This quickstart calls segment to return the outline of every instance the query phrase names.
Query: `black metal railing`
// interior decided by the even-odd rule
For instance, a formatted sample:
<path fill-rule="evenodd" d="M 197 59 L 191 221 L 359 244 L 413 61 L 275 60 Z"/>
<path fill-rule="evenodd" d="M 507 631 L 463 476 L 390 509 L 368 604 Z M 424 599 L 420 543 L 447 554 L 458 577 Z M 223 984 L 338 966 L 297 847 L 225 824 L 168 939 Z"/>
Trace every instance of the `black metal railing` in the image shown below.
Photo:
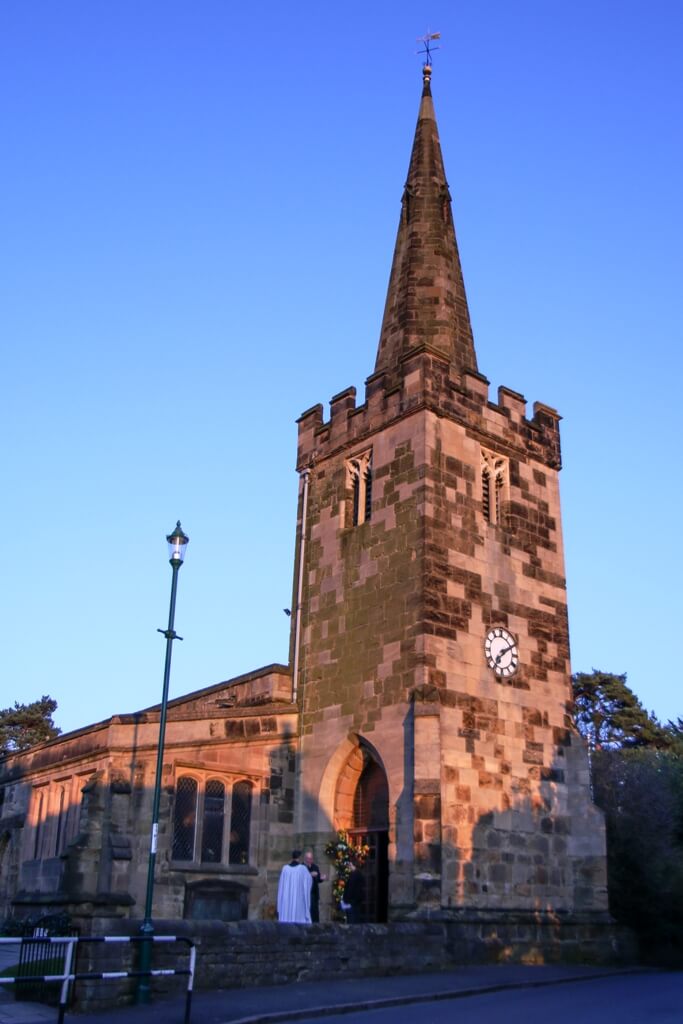
<path fill-rule="evenodd" d="M 43 1002 L 56 1007 L 59 1002 L 60 987 L 59 983 L 43 981 L 42 977 L 62 974 L 64 970 L 65 947 L 51 943 L 50 938 L 55 936 L 78 937 L 79 931 L 73 925 L 67 912 L 40 916 L 36 919 L 29 919 L 25 922 L 22 937 L 36 940 L 29 943 L 21 943 L 19 961 L 16 973 L 15 997 L 17 1001 Z"/>
<path fill-rule="evenodd" d="M 63 1024 L 70 993 L 75 981 L 119 980 L 127 978 L 182 976 L 188 977 L 183 1024 L 190 1024 L 190 1017 L 196 958 L 196 948 L 193 940 L 182 936 L 113 936 L 91 937 L 69 936 L 0 937 L 0 944 L 20 943 L 22 947 L 54 947 L 45 962 L 50 962 L 51 957 L 56 959 L 58 949 L 61 969 L 52 973 L 39 971 L 32 975 L 0 977 L 0 984 L 23 986 L 29 982 L 59 985 L 58 1014 L 58 1024 Z M 189 947 L 189 962 L 187 968 L 175 968 L 140 970 L 102 971 L 76 971 L 75 966 L 77 948 L 84 943 L 107 943 L 116 944 L 139 943 L 183 943 Z M 33 960 L 34 969 L 43 965 L 39 960 Z"/>

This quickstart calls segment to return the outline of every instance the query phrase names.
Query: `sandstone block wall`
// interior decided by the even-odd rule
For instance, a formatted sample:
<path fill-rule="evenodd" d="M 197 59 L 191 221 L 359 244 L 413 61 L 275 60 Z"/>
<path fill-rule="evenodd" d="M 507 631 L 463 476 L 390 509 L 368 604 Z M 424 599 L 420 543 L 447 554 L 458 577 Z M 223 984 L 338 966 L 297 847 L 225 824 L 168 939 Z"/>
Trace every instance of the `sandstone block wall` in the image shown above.
<path fill-rule="evenodd" d="M 489 401 L 486 379 L 471 370 L 454 380 L 448 361 L 424 349 L 403 360 L 401 381 L 387 389 L 382 373 L 368 379 L 365 404 L 356 408 L 353 388 L 333 398 L 328 423 L 317 405 L 299 419 L 299 468 L 308 467 L 310 484 L 300 684 L 302 717 L 301 830 L 318 837 L 337 825 L 335 782 L 355 743 L 370 745 L 387 772 L 390 794 L 390 904 L 399 915 L 463 908 L 605 910 L 606 888 L 603 822 L 591 801 L 585 750 L 572 729 L 570 663 L 558 479 L 561 460 L 557 412 L 537 402 L 530 420 L 522 395 L 501 387 L 496 404 Z M 348 459 L 372 450 L 372 513 L 369 521 L 354 527 L 349 516 Z M 486 664 L 483 645 L 488 628 L 503 625 L 516 637 L 521 665 L 514 675 L 501 680 Z M 505 467 L 496 523 L 485 519 L 482 487 L 482 453 L 493 451 Z"/>
<path fill-rule="evenodd" d="M 629 932 L 614 930 L 609 923 L 568 918 L 560 929 L 558 920 L 540 915 L 512 920 L 470 920 L 457 923 L 421 922 L 386 925 L 283 925 L 273 922 L 247 922 L 231 925 L 215 922 L 158 922 L 157 934 L 189 935 L 197 944 L 197 970 L 195 987 L 199 989 L 226 989 L 340 978 L 402 974 L 409 963 L 411 973 L 442 971 L 461 965 L 506 962 L 615 964 L 635 961 L 636 950 Z M 77 983 L 75 1008 L 86 1011 L 130 1003 L 135 983 L 131 980 L 120 982 Z M 78 970 L 128 970 L 135 966 L 138 952 L 129 945 L 81 946 Z M 159 945 L 154 948 L 153 966 L 164 968 L 188 964 L 184 945 Z M 160 994 L 185 992 L 186 979 L 153 979 L 153 991 Z M 131 934 L 131 923 L 99 921 L 98 934 Z"/>
<path fill-rule="evenodd" d="M 292 847 L 297 710 L 291 702 L 291 676 L 283 666 L 270 667 L 170 702 L 165 740 L 154 907 L 154 915 L 183 918 L 201 889 L 204 900 L 233 892 L 245 897 L 251 917 L 272 915 L 279 869 Z M 159 725 L 159 709 L 149 709 L 130 715 L 121 715 L 6 759 L 0 768 L 0 884 L 1 912 L 36 916 L 69 905 L 83 913 L 100 914 L 108 905 L 139 919 L 143 912 L 151 829 L 151 815 Z M 176 786 L 181 775 L 195 779 L 198 794 L 195 853 L 191 861 L 174 861 L 172 853 Z M 204 788 L 210 779 L 220 780 L 226 792 L 222 856 L 218 862 L 202 862 L 201 819 Z M 241 780 L 252 785 L 249 863 L 228 863 L 231 788 Z"/>

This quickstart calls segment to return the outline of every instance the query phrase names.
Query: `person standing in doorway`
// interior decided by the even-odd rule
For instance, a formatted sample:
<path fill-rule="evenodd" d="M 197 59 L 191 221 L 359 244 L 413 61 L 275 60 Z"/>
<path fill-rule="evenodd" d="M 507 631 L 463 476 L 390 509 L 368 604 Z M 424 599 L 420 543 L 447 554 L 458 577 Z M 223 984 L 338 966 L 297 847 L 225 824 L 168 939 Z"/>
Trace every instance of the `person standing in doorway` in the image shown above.
<path fill-rule="evenodd" d="M 341 905 L 346 913 L 347 923 L 361 923 L 363 919 L 363 907 L 365 892 L 365 877 L 352 860 L 349 865 L 350 873 L 345 884 Z"/>
<path fill-rule="evenodd" d="M 311 875 L 312 881 L 310 906 L 311 914 L 311 921 L 315 923 L 319 922 L 319 884 L 327 880 L 327 876 L 321 873 L 318 865 L 314 863 L 313 855 L 313 851 L 309 849 L 304 856 L 304 863 Z"/>

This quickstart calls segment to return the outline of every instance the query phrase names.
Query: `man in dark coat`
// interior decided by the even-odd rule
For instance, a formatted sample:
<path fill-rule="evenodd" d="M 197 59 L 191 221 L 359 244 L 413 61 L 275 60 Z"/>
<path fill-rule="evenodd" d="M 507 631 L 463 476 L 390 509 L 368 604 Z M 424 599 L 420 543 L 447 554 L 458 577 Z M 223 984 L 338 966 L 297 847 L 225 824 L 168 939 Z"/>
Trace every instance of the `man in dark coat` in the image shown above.
<path fill-rule="evenodd" d="M 320 883 L 325 881 L 327 876 L 321 873 L 319 867 L 314 863 L 312 850 L 307 850 L 304 857 L 304 862 L 312 877 L 311 899 L 310 903 L 311 921 L 314 923 L 319 922 L 319 889 Z"/>
<path fill-rule="evenodd" d="M 342 899 L 342 908 L 346 910 L 347 923 L 361 923 L 363 919 L 363 905 L 365 893 L 365 879 L 355 863 L 351 862 L 349 875 L 346 882 Z"/>

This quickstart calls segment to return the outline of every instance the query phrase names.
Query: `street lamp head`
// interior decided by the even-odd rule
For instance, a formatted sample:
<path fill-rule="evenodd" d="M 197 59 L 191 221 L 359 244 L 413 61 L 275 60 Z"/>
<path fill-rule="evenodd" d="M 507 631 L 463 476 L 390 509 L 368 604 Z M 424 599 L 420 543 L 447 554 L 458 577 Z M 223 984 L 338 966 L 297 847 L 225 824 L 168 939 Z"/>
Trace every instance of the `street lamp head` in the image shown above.
<path fill-rule="evenodd" d="M 189 537 L 183 531 L 181 527 L 180 521 L 177 521 L 176 528 L 171 534 L 166 537 L 169 547 L 169 557 L 171 565 L 178 568 L 183 563 L 186 547 L 189 542 Z"/>

